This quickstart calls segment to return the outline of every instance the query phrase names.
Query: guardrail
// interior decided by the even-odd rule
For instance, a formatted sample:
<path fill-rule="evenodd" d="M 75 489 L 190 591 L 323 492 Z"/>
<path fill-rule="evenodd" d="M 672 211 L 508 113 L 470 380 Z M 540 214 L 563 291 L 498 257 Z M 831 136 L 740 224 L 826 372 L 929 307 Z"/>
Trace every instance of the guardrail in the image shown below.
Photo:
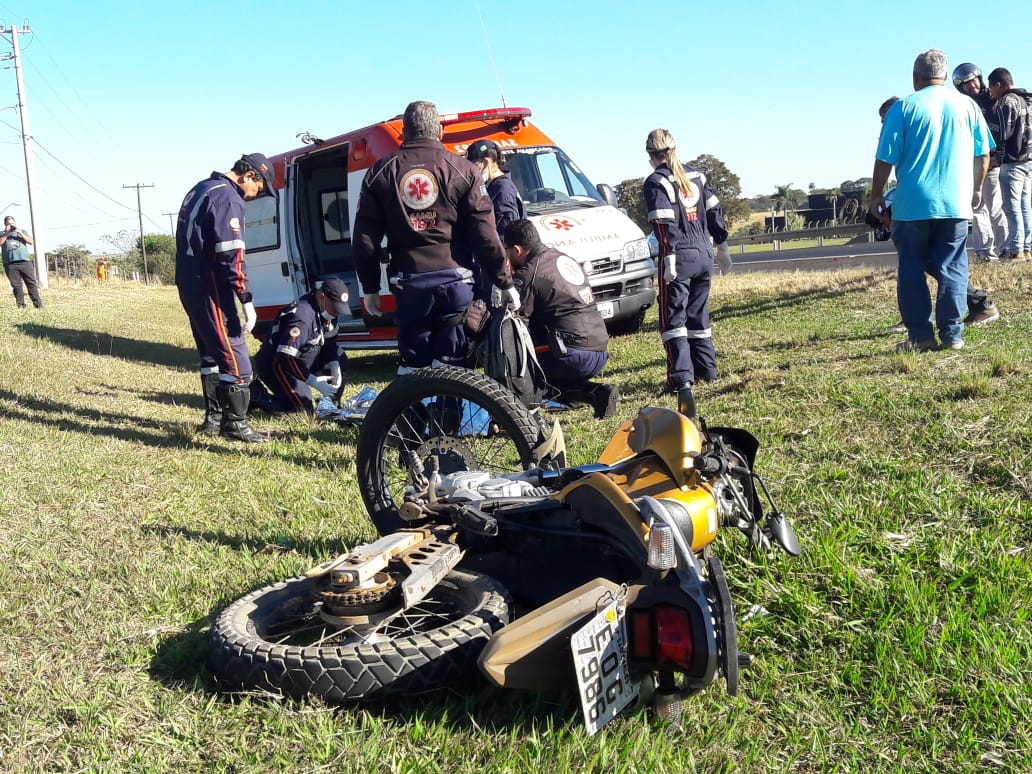
<path fill-rule="evenodd" d="M 870 226 L 864 223 L 840 224 L 815 228 L 780 231 L 776 232 L 734 237 L 728 239 L 729 247 L 739 247 L 739 254 L 745 253 L 745 245 L 762 244 L 772 244 L 775 251 L 783 249 L 783 243 L 798 240 L 811 240 L 816 239 L 818 247 L 823 247 L 825 238 L 846 237 L 852 237 L 866 234 L 868 242 L 875 242 L 874 233 Z"/>

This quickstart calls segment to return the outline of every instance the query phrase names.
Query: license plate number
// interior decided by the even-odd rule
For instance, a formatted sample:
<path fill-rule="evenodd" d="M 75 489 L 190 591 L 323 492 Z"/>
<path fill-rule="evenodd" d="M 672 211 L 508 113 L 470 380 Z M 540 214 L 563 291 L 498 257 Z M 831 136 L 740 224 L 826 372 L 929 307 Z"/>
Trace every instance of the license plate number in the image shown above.
<path fill-rule="evenodd" d="M 609 301 L 605 301 L 596 303 L 596 308 L 603 319 L 608 319 L 614 316 L 615 311 L 613 302 Z"/>
<path fill-rule="evenodd" d="M 593 735 L 636 699 L 639 692 L 639 685 L 631 680 L 627 666 L 627 640 L 623 606 L 614 600 L 595 614 L 593 618 L 572 636 L 571 646 L 586 730 Z"/>

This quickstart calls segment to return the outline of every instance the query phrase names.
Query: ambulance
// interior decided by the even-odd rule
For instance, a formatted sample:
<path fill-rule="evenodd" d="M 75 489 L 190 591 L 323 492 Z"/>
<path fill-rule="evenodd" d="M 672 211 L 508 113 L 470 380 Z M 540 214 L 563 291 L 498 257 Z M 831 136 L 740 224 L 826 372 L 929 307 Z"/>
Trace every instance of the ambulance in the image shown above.
<path fill-rule="evenodd" d="M 389 295 L 385 264 L 381 279 L 381 317 L 368 316 L 361 302 L 362 294 L 352 260 L 351 230 L 363 177 L 376 160 L 397 150 L 402 141 L 402 120 L 401 115 L 327 140 L 302 134 L 303 147 L 270 157 L 275 169 L 277 198 L 262 197 L 246 204 L 247 275 L 259 319 L 254 333 L 261 337 L 268 331 L 279 309 L 313 288 L 317 282 L 332 275 L 343 279 L 350 292 L 351 318 L 340 318 L 339 344 L 348 349 L 386 349 L 396 347 L 394 296 Z M 655 267 L 648 242 L 641 230 L 617 207 L 614 192 L 607 184 L 595 186 L 561 148 L 529 121 L 530 109 L 507 107 L 441 115 L 444 147 L 461 155 L 476 139 L 491 138 L 501 147 L 505 165 L 543 242 L 578 260 L 588 276 L 599 312 L 612 332 L 634 332 L 640 327 L 646 311 L 655 299 Z"/>

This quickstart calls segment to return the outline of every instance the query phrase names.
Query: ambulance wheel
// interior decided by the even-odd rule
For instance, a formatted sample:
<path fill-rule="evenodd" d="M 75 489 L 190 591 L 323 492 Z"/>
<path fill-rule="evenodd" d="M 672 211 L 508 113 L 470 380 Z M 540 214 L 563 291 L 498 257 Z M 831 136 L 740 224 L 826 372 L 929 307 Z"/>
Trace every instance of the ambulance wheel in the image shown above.
<path fill-rule="evenodd" d="M 325 620 L 321 613 L 328 585 L 327 578 L 295 578 L 256 590 L 222 611 L 209 633 L 210 662 L 222 685 L 230 690 L 270 692 L 294 699 L 318 697 L 333 705 L 425 692 L 475 673 L 477 658 L 493 632 L 510 622 L 510 601 L 504 588 L 488 576 L 462 571 L 451 571 L 419 603 L 376 625 L 346 626 L 337 619 Z"/>
<path fill-rule="evenodd" d="M 397 514 L 414 469 L 428 477 L 434 458 L 442 475 L 462 471 L 484 471 L 495 474 L 523 471 L 533 462 L 533 451 L 543 438 L 541 423 L 514 394 L 486 375 L 466 368 L 442 366 L 417 370 L 394 380 L 375 400 L 361 425 L 357 443 L 356 466 L 364 505 L 382 535 L 406 525 Z"/>
<path fill-rule="evenodd" d="M 616 321 L 611 322 L 607 325 L 610 335 L 628 335 L 638 333 L 643 325 L 647 310 L 647 306 L 632 316 Z"/>

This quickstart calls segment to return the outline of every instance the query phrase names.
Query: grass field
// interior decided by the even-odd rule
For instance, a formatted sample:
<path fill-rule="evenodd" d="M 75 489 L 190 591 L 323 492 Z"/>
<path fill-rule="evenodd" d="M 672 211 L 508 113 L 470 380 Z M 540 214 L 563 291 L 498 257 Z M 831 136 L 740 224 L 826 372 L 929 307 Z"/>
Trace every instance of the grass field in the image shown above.
<path fill-rule="evenodd" d="M 1009 771 L 1032 771 L 1032 362 L 1032 267 L 1028 264 L 974 268 L 975 283 L 989 288 L 1005 317 L 989 327 L 967 331 L 962 352 L 896 355 L 886 325 L 895 321 L 893 272 L 871 271 L 717 276 L 711 303 L 722 379 L 699 390 L 700 411 L 712 423 L 745 426 L 762 440 L 758 465 L 803 542 L 803 557 L 749 555 L 741 535 L 724 532 L 717 542 L 740 618 L 740 646 L 755 656 L 736 698 L 715 685 L 686 704 L 682 728 L 665 727 L 644 713 L 619 718 L 596 737 L 585 735 L 573 696 L 501 692 L 478 682 L 388 706 L 339 709 L 264 696 L 230 697 L 219 693 L 206 662 L 206 631 L 217 611 L 249 590 L 299 572 L 372 534 L 354 482 L 354 430 L 302 421 L 257 421 L 277 436 L 260 449 L 193 436 L 202 411 L 192 341 L 173 288 L 57 284 L 45 293 L 45 310 L 17 310 L 5 295 L 0 311 L 0 770 L 7 772 L 338 772 Z M 614 339 L 608 377 L 622 390 L 621 419 L 647 404 L 674 405 L 660 390 L 665 365 L 653 309 L 641 334 Z M 621 420 L 595 421 L 583 410 L 561 416 L 574 463 L 591 462 Z M 355 356 L 349 384 L 384 386 L 394 370 L 389 352 Z"/>

